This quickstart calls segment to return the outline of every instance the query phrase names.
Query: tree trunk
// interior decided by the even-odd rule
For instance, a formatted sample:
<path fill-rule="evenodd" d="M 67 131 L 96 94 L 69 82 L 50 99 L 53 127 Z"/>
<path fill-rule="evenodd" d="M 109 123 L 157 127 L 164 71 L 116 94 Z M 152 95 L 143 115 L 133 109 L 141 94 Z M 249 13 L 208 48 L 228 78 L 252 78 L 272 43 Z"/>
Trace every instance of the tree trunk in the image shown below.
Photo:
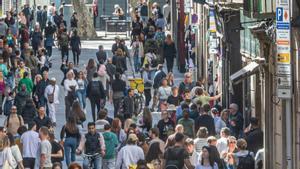
<path fill-rule="evenodd" d="M 96 38 L 97 36 L 96 32 L 94 28 L 93 21 L 93 17 L 89 10 L 85 4 L 82 0 L 72 0 L 73 9 L 77 12 L 78 24 L 78 35 L 83 39 L 85 39 Z"/>

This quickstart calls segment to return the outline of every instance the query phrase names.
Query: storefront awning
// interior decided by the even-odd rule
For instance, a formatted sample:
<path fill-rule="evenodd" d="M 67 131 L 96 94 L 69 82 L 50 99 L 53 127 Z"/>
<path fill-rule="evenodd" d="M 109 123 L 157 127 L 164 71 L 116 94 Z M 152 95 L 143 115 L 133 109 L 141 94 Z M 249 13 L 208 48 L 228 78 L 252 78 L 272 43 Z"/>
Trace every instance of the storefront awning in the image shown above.
<path fill-rule="evenodd" d="M 240 70 L 230 76 L 230 81 L 234 84 L 238 84 L 236 83 L 242 82 L 240 81 L 254 74 L 258 71 L 259 65 L 259 64 L 255 62 L 251 62 L 251 63 L 244 67 Z"/>

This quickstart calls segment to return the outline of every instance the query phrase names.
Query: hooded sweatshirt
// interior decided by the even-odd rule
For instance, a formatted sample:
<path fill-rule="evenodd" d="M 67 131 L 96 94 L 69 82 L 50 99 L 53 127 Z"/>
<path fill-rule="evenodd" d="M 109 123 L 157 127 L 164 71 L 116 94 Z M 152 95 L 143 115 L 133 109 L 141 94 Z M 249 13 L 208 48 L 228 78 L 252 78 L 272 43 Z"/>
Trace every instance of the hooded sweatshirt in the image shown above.
<path fill-rule="evenodd" d="M 102 158 L 107 159 L 111 159 L 115 158 L 116 151 L 114 150 L 117 148 L 119 141 L 118 143 L 118 139 L 115 133 L 111 132 L 104 132 L 103 135 L 105 142 L 106 149 L 105 156 Z"/>

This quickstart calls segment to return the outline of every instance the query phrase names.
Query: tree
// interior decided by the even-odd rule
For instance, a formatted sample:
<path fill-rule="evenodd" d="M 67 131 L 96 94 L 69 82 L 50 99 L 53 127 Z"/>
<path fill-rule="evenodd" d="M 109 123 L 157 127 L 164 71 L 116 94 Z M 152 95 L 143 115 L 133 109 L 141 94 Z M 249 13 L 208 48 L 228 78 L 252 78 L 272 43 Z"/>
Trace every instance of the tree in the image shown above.
<path fill-rule="evenodd" d="M 93 17 L 89 11 L 89 10 L 85 4 L 82 0 L 72 0 L 72 4 L 74 9 L 77 13 L 78 23 L 78 34 L 80 37 L 85 39 L 85 38 L 89 39 L 90 38 L 96 38 L 97 36 L 96 32 L 93 25 Z"/>

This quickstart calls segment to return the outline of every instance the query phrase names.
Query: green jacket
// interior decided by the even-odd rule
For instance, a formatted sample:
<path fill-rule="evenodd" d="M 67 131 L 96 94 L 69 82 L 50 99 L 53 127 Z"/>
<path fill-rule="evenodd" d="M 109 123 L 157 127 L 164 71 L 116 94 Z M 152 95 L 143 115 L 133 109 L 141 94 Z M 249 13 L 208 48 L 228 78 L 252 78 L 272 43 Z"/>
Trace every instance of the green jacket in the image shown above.
<path fill-rule="evenodd" d="M 18 91 L 21 91 L 21 87 L 24 83 L 26 87 L 26 91 L 29 93 L 31 93 L 33 88 L 33 83 L 31 79 L 29 78 L 25 78 L 21 79 L 18 85 Z"/>
<path fill-rule="evenodd" d="M 105 156 L 102 158 L 107 159 L 111 159 L 115 158 L 116 153 L 116 149 L 118 145 L 118 139 L 115 133 L 111 132 L 104 132 L 103 135 L 105 142 L 106 149 Z"/>

